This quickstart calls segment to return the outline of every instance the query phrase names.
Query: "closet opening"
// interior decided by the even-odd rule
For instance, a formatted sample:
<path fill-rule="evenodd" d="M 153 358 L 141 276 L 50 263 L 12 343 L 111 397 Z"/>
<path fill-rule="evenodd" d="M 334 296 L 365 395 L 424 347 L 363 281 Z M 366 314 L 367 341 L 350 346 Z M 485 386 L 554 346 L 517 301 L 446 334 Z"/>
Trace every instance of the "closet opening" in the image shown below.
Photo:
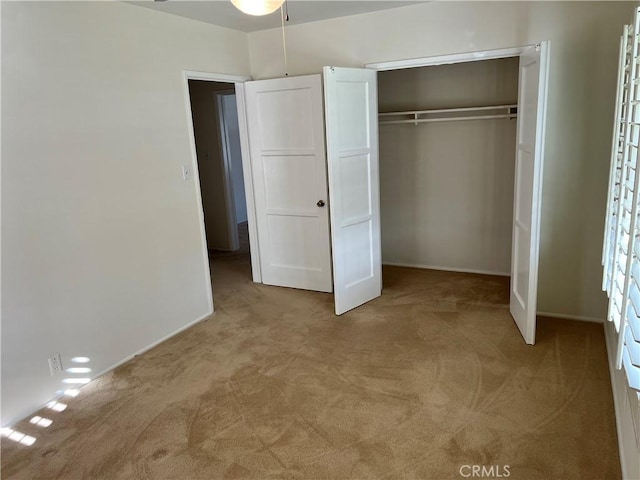
<path fill-rule="evenodd" d="M 381 235 L 383 264 L 448 271 L 504 276 L 509 277 L 511 269 L 519 64 L 517 57 L 422 67 L 378 72 Z M 507 304 L 509 286 L 504 287 Z"/>
<path fill-rule="evenodd" d="M 509 288 L 509 311 L 527 344 L 535 344 L 538 285 L 538 262 L 540 255 L 540 222 L 542 198 L 542 176 L 544 165 L 544 146 L 547 106 L 547 86 L 549 82 L 549 41 L 543 41 L 537 44 L 504 49 L 470 52 L 432 57 L 368 64 L 367 68 L 380 72 L 414 68 L 466 64 L 488 65 L 480 62 L 516 57 L 518 61 L 517 106 L 515 110 L 509 104 L 501 105 L 502 114 L 497 113 L 495 117 L 510 117 L 517 113 L 513 186 L 512 217 L 511 252 Z M 470 195 L 470 190 L 464 187 L 460 172 L 455 172 L 457 180 L 452 181 L 439 177 L 456 194 L 448 197 L 454 204 Z M 476 229 L 462 234 L 471 237 L 465 245 L 475 242 L 484 235 L 487 223 L 476 220 L 470 224 Z M 494 185 L 494 189 L 480 188 L 482 199 L 494 204 L 497 211 L 501 208 L 496 202 L 496 193 L 501 191 Z M 460 251 L 460 237 L 445 257 L 456 263 L 469 254 Z M 457 123 L 470 120 L 455 120 L 449 119 L 432 122 L 413 113 L 414 124 Z M 426 115 L 439 115 L 448 111 L 450 115 L 466 115 L 470 113 L 466 106 L 463 110 L 431 109 Z M 476 270 L 480 273 L 490 273 L 484 260 L 480 269 L 464 266 L 448 265 L 448 269 L 465 270 Z M 449 136 L 451 148 L 465 142 L 466 134 Z M 479 93 L 474 82 L 464 86 L 460 94 Z M 449 204 L 438 204 L 447 213 L 438 215 L 450 220 Z M 436 228 L 444 229 L 446 234 L 452 227 L 449 222 Z M 500 256 L 488 249 L 490 259 L 498 261 Z M 420 92 L 421 86 L 415 85 L 404 90 Z M 487 93 L 494 95 L 501 93 L 497 87 Z M 467 212 L 461 210 L 456 214 L 468 217 Z M 495 212 L 484 210 L 486 216 L 492 216 Z M 418 246 L 418 253 L 424 254 L 424 247 Z M 472 155 L 472 149 L 468 146 L 465 154 Z M 471 175 L 465 175 L 467 185 Z M 510 249 L 501 249 L 505 255 Z M 488 178 L 489 185 L 496 181 Z M 504 122 L 511 118 L 499 118 Z M 437 113 L 432 110 L 446 110 Z M 492 108 L 497 105 L 484 105 Z"/>
<path fill-rule="evenodd" d="M 503 281 L 502 296 L 526 343 L 535 343 L 541 200 L 548 71 L 548 42 L 523 47 L 372 64 L 366 66 L 378 71 L 382 264 L 480 275 Z"/>

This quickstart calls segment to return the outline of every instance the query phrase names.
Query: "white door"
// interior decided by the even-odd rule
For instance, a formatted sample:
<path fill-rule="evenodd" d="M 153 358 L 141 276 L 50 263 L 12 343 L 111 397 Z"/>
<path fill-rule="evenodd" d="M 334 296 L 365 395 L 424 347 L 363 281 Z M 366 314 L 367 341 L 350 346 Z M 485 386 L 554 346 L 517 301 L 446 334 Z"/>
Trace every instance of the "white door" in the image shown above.
<path fill-rule="evenodd" d="M 381 295 L 382 281 L 379 192 L 377 97 L 377 71 L 364 69 L 324 67 L 325 104 L 331 221 L 331 234 L 333 257 L 335 312 L 339 315 Z"/>
<path fill-rule="evenodd" d="M 510 311 L 527 344 L 534 344 L 536 320 L 540 217 L 541 209 L 541 190 L 544 144 L 544 124 L 546 109 L 547 72 L 548 59 L 547 44 L 543 43 L 521 54 L 520 59 L 517 140 L 512 248 Z"/>
<path fill-rule="evenodd" d="M 262 280 L 265 284 L 328 292 L 332 292 L 332 285 L 327 194 L 326 159 L 324 145 L 324 129 L 321 75 L 310 75 L 249 82 L 245 83 L 249 142 L 255 197 L 255 205 Z"/>

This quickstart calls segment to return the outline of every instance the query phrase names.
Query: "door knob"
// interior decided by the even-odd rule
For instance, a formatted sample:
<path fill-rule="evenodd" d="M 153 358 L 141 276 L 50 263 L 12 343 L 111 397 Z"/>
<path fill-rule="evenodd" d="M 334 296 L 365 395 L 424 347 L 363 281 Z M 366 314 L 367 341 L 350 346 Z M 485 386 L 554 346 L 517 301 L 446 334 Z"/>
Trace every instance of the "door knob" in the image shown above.
<path fill-rule="evenodd" d="M 317 203 L 318 208 L 319 207 L 323 207 L 325 206 L 325 202 L 323 200 L 319 200 Z"/>

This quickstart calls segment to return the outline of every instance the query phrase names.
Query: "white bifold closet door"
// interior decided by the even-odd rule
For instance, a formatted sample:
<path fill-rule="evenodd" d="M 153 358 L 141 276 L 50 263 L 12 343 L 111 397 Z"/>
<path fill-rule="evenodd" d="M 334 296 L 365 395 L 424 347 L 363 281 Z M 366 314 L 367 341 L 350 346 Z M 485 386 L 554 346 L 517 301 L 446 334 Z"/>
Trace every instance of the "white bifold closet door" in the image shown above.
<path fill-rule="evenodd" d="M 321 76 L 316 75 L 245 82 L 248 131 L 253 179 L 258 241 L 262 281 L 266 284 L 327 292 L 332 292 L 332 279 L 329 228 L 328 196 Z"/>
<path fill-rule="evenodd" d="M 382 273 L 379 194 L 378 137 L 377 72 L 369 69 L 324 67 L 326 123 L 333 263 L 335 312 L 339 315 L 380 296 L 382 287 Z"/>
<path fill-rule="evenodd" d="M 544 126 L 546 99 L 548 54 L 546 41 L 541 44 L 530 48 L 521 54 L 520 59 L 516 164 L 515 172 L 514 213 L 512 247 L 510 311 L 526 343 L 535 344 L 540 217 L 541 209 L 541 189 L 544 142 Z"/>
<path fill-rule="evenodd" d="M 315 75 L 246 82 L 246 107 L 262 279 L 267 284 L 329 292 L 334 291 L 336 314 L 341 314 L 381 295 L 381 262 L 377 114 L 377 74 L 374 70 L 324 67 L 327 159 L 324 148 L 325 136 L 321 76 Z M 329 211 L 331 215 L 331 236 L 329 232 Z"/>

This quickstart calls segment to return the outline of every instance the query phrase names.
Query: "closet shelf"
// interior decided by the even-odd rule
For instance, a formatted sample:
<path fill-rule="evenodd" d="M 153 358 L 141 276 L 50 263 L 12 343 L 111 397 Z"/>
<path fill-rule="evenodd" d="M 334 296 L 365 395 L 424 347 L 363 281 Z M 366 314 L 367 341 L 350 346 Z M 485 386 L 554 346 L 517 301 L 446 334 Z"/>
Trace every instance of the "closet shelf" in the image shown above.
<path fill-rule="evenodd" d="M 412 123 L 416 125 L 420 123 L 460 121 L 494 119 L 513 119 L 517 117 L 517 104 L 512 105 L 505 105 L 443 109 L 419 110 L 379 113 L 379 125 L 398 124 L 407 124 Z"/>

